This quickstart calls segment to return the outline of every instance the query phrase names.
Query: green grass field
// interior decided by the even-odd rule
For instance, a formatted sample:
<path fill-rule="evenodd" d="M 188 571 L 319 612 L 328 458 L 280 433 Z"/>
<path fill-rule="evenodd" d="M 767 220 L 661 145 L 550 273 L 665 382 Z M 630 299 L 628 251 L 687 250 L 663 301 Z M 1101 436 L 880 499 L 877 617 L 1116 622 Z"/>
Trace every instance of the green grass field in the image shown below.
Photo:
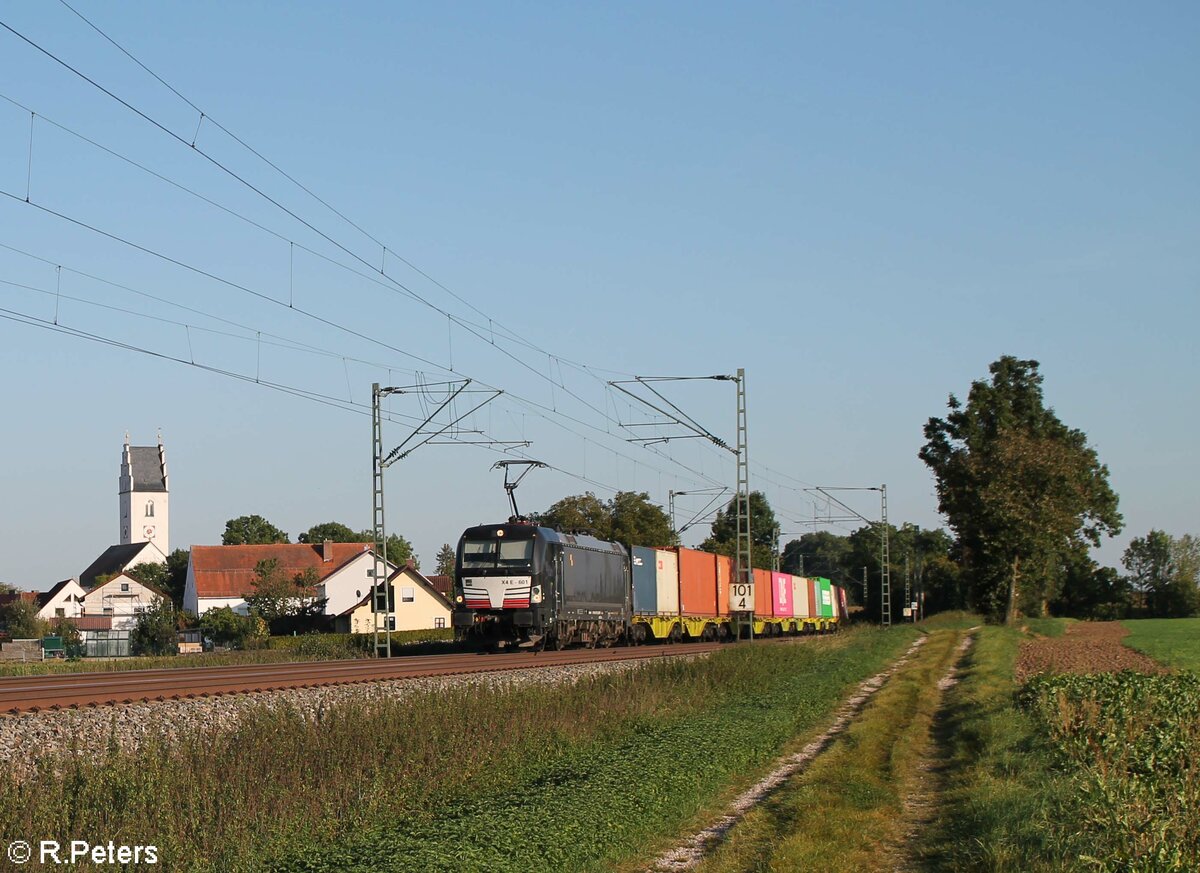
<path fill-rule="evenodd" d="M 1121 623 L 1130 631 L 1130 635 L 1123 640 L 1124 644 L 1145 654 L 1171 667 L 1200 670 L 1200 618 L 1184 618 L 1180 619 L 1158 619 L 1126 620 Z"/>

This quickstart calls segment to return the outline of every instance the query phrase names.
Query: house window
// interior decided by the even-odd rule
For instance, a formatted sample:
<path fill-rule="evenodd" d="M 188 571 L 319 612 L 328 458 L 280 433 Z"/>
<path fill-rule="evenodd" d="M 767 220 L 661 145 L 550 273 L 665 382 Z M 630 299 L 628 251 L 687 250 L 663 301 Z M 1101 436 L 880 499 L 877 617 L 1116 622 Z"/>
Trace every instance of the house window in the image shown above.
<path fill-rule="evenodd" d="M 441 629 L 445 628 L 445 617 L 437 617 L 433 620 L 435 621 L 434 629 Z"/>
<path fill-rule="evenodd" d="M 130 588 L 129 583 L 121 583 L 121 591 L 124 593 L 129 592 Z"/>
<path fill-rule="evenodd" d="M 58 618 L 65 618 L 65 608 L 55 608 L 55 616 Z"/>
<path fill-rule="evenodd" d="M 147 518 L 154 517 L 154 505 L 153 500 L 148 500 L 146 504 L 145 515 Z"/>
<path fill-rule="evenodd" d="M 415 589 L 410 587 L 401 588 L 401 602 L 408 603 L 414 602 L 415 598 Z"/>
<path fill-rule="evenodd" d="M 109 616 L 114 615 L 114 611 L 112 607 L 104 607 L 101 614 Z"/>

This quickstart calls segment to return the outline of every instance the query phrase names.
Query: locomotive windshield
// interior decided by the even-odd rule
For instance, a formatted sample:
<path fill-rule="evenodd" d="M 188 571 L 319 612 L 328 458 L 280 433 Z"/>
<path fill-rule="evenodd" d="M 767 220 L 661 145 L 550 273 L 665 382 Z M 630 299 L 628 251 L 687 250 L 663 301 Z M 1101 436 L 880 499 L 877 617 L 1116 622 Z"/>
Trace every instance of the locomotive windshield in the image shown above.
<path fill-rule="evenodd" d="M 534 540 L 467 540 L 463 542 L 462 559 L 462 569 L 485 569 L 511 567 L 528 568 L 532 562 L 534 545 Z"/>

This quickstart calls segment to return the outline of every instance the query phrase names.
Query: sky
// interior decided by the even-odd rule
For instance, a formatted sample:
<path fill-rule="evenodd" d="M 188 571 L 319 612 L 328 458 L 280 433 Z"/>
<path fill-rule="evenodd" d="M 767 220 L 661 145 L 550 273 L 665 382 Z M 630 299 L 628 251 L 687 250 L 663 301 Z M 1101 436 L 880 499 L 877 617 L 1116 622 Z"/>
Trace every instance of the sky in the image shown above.
<path fill-rule="evenodd" d="M 135 445 L 153 445 L 161 428 L 170 472 L 171 548 L 218 543 L 227 518 L 256 513 L 296 536 L 314 523 L 371 526 L 371 385 L 422 386 L 385 399 L 384 449 L 399 445 L 453 388 L 441 383 L 474 380 L 434 420 L 451 429 L 385 472 L 387 527 L 413 541 L 426 571 L 465 527 L 508 517 L 498 459 L 532 457 L 551 466 L 532 471 L 516 494 L 524 512 L 571 494 L 641 490 L 666 507 L 670 493 L 734 486 L 733 454 L 701 439 L 629 442 L 682 435 L 608 383 L 638 376 L 745 375 L 751 488 L 763 490 L 782 519 L 784 540 L 815 529 L 845 533 L 858 523 L 827 523 L 828 509 L 806 488 L 887 486 L 889 521 L 941 526 L 932 478 L 917 456 L 929 418 L 1005 353 L 1041 362 L 1046 402 L 1070 426 L 1084 430 L 1119 492 L 1126 530 L 1097 552 L 1114 566 L 1130 538 L 1154 529 L 1200 534 L 1200 8 L 1193 4 L 19 2 L 4 5 L 0 29 L 0 580 L 34 589 L 77 575 L 118 536 L 118 464 L 126 431 Z M 701 379 L 655 386 L 709 433 L 735 441 L 735 385 Z M 683 493 L 675 498 L 679 525 L 704 512 L 711 496 Z M 867 519 L 879 514 L 877 492 L 840 496 Z M 693 523 L 683 541 L 694 545 L 708 532 Z"/>

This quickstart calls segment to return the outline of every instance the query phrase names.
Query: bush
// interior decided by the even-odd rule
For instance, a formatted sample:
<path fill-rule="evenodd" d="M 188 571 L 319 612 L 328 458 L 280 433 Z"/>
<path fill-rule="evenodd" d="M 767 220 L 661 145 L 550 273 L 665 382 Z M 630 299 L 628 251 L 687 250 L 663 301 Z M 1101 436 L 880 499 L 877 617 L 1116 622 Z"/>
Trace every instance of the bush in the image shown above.
<path fill-rule="evenodd" d="M 133 655 L 173 655 L 178 653 L 178 641 L 174 603 L 166 599 L 158 599 L 145 609 L 138 613 L 136 625 L 131 636 L 131 650 Z"/>

